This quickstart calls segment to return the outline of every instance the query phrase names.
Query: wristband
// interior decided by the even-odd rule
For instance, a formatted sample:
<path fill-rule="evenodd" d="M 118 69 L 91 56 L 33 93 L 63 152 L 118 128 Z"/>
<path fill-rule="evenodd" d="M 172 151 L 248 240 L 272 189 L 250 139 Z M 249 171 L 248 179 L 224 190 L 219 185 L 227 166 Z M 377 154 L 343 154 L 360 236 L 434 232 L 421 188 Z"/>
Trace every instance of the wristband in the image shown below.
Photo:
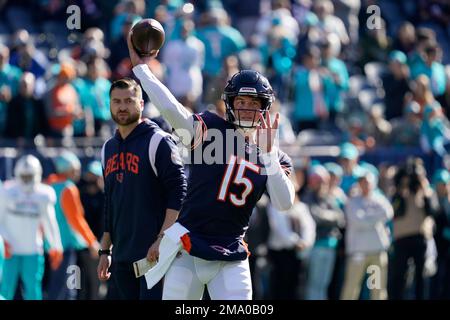
<path fill-rule="evenodd" d="M 99 257 L 103 255 L 111 255 L 111 250 L 109 249 L 99 249 L 98 252 Z"/>

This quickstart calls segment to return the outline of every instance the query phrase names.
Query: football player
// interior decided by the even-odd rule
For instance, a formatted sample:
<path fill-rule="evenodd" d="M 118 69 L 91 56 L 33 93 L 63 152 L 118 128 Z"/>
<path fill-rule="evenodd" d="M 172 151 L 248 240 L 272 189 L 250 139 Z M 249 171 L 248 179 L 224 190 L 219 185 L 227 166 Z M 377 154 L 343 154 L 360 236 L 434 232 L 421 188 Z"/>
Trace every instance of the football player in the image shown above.
<path fill-rule="evenodd" d="M 59 230 L 55 214 L 56 195 L 52 188 L 41 183 L 42 168 L 38 159 L 30 154 L 19 159 L 14 169 L 15 179 L 10 181 L 6 181 L 0 195 L 0 236 L 4 239 L 5 253 L 5 260 L 2 280 L 0 288 L 0 292 L 8 301 L 14 297 L 19 277 L 22 281 L 24 292 L 22 297 L 26 300 L 42 300 L 42 279 L 44 272 L 43 237 L 44 235 L 50 246 L 49 255 L 51 269 L 57 269 L 62 259 L 62 248 Z"/>
<path fill-rule="evenodd" d="M 187 194 L 177 222 L 188 230 L 188 238 L 183 241 L 184 250 L 174 260 L 165 275 L 163 294 L 163 299 L 201 299 L 206 285 L 211 299 L 217 300 L 230 299 L 251 300 L 252 290 L 248 259 L 249 253 L 243 240 L 249 221 L 250 216 L 259 198 L 267 191 L 274 207 L 282 211 L 287 210 L 293 205 L 295 194 L 294 187 L 289 177 L 292 167 L 290 158 L 277 148 L 275 139 L 279 118 L 279 113 L 272 122 L 268 111 L 274 99 L 274 93 L 267 79 L 258 72 L 250 70 L 242 70 L 230 78 L 222 96 L 226 106 L 226 120 L 209 111 L 198 114 L 192 114 L 178 102 L 168 89 L 152 74 L 148 65 L 153 57 L 139 57 L 134 50 L 129 37 L 128 45 L 134 72 L 151 101 L 174 129 L 188 134 L 181 137 L 185 144 L 189 144 L 192 150 L 190 171 Z M 214 158 L 212 162 L 206 159 L 209 151 Z M 150 259 L 158 260 L 158 252 Z M 199 159 L 195 154 L 199 152 L 203 157 Z"/>

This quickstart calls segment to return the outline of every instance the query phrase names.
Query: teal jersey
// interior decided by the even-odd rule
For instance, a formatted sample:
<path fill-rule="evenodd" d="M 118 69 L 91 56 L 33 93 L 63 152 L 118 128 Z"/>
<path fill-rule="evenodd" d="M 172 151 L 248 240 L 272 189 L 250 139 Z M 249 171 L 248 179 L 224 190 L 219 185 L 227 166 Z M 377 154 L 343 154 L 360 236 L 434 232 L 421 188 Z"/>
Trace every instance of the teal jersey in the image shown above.
<path fill-rule="evenodd" d="M 343 92 L 348 90 L 349 86 L 349 76 L 346 65 L 342 60 L 336 58 L 332 58 L 326 61 L 325 65 L 331 72 L 336 74 L 339 80 L 339 84 L 333 81 L 329 81 L 328 85 L 326 86 L 325 97 L 330 110 L 337 111 L 342 111 L 344 106 L 342 95 Z"/>
<path fill-rule="evenodd" d="M 83 237 L 71 227 L 68 221 L 64 212 L 62 202 L 63 194 L 66 188 L 72 187 L 75 185 L 71 180 L 57 182 L 50 185 L 55 190 L 57 197 L 57 201 L 55 207 L 56 216 L 60 232 L 61 239 L 62 245 L 64 250 L 71 249 L 79 250 L 87 248 L 87 244 Z"/>
<path fill-rule="evenodd" d="M 11 98 L 17 95 L 19 88 L 19 81 L 22 74 L 22 71 L 18 68 L 7 63 L 0 72 L 0 91 L 3 90 L 3 87 L 9 87 L 11 94 Z M 5 130 L 7 113 L 7 103 L 0 101 L 0 135 Z"/>
<path fill-rule="evenodd" d="M 438 96 L 445 93 L 447 79 L 446 81 L 445 67 L 441 63 L 435 62 L 432 63 L 431 67 L 427 66 L 422 59 L 416 59 L 410 67 L 411 69 L 411 78 L 416 79 L 420 75 L 425 74 L 430 80 L 430 86 L 434 96 Z"/>

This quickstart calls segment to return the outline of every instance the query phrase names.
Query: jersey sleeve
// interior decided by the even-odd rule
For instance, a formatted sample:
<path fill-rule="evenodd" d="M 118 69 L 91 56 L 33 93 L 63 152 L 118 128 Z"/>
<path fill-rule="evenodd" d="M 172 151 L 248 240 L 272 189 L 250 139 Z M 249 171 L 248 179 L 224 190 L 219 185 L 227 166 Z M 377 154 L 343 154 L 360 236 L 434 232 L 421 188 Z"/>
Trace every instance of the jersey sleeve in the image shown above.
<path fill-rule="evenodd" d="M 62 201 L 61 203 L 66 217 L 68 221 L 72 228 L 80 234 L 88 244 L 90 247 L 96 240 L 96 238 L 92 232 L 87 222 L 84 217 L 84 210 L 81 203 L 79 192 L 75 185 L 71 185 L 73 186 L 66 187 L 62 193 Z"/>
<path fill-rule="evenodd" d="M 177 146 L 170 135 L 164 135 L 161 139 L 156 151 L 155 159 L 154 163 L 156 172 L 155 172 L 162 183 L 166 192 L 168 200 L 167 204 L 167 208 L 179 211 L 181 208 L 182 203 L 186 195 L 187 185 L 186 177 L 185 177 L 183 165 Z"/>

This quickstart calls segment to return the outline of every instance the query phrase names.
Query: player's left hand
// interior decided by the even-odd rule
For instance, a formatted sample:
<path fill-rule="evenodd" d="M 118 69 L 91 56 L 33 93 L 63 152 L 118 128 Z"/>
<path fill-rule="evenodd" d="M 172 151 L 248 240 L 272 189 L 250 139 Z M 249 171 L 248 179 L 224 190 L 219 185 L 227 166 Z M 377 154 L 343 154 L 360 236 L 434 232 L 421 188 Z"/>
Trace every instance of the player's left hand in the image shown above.
<path fill-rule="evenodd" d="M 260 123 L 257 127 L 256 136 L 256 143 L 261 149 L 263 153 L 268 153 L 272 151 L 274 144 L 276 136 L 279 123 L 279 114 L 277 111 L 275 118 L 272 124 L 270 114 L 271 113 L 267 112 L 265 114 L 265 119 L 260 113 Z"/>
<path fill-rule="evenodd" d="M 149 249 L 146 257 L 149 262 L 157 262 L 159 258 L 159 247 L 161 240 L 161 238 L 158 238 L 152 245 Z"/>

